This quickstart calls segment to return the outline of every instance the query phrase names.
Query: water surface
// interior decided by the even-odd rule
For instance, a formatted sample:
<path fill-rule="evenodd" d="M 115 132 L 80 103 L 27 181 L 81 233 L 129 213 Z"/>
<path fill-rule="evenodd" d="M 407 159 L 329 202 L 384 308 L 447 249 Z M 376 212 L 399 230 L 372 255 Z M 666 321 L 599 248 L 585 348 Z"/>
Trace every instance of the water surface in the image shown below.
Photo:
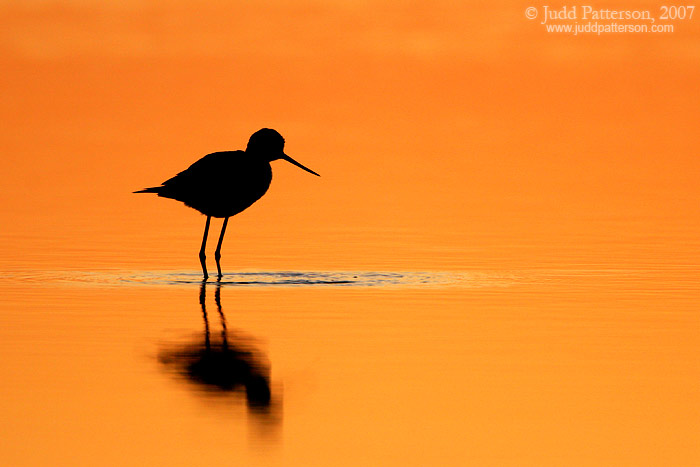
<path fill-rule="evenodd" d="M 139 459 L 146 463 L 280 465 L 361 464 L 369 460 L 383 464 L 426 465 L 440 458 L 449 463 L 555 464 L 572 457 L 584 463 L 627 463 L 653 465 L 696 458 L 698 377 L 697 340 L 697 281 L 685 267 L 657 269 L 581 269 L 441 272 L 241 271 L 203 284 L 196 271 L 39 271 L 4 274 L 1 303 L 3 320 L 1 345 L 4 358 L 3 458 L 10 464 L 89 464 L 98 453 L 106 463 L 120 464 Z M 41 440 L 42 449 L 35 449 L 26 439 Z"/>

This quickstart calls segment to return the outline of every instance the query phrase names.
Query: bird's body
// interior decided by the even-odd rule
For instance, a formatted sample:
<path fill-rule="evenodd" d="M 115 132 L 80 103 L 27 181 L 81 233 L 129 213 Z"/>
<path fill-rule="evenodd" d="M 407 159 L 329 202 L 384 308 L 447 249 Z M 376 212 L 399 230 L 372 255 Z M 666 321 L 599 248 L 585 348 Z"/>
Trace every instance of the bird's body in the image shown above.
<path fill-rule="evenodd" d="M 211 217 L 224 218 L 237 214 L 249 207 L 266 193 L 272 180 L 272 170 L 269 162 L 241 151 L 227 151 L 208 154 L 194 163 L 190 167 L 156 187 L 147 188 L 136 193 L 155 193 L 159 196 L 176 200 Z"/>
<path fill-rule="evenodd" d="M 161 197 L 177 200 L 207 216 L 202 244 L 199 256 L 205 280 L 208 276 L 205 263 L 205 248 L 211 217 L 225 218 L 215 254 L 219 279 L 222 275 L 219 261 L 222 242 L 229 217 L 241 212 L 249 207 L 266 193 L 270 185 L 272 177 L 270 160 L 283 159 L 317 176 L 318 174 L 300 164 L 283 152 L 284 140 L 277 131 L 269 129 L 261 129 L 252 135 L 245 151 L 228 151 L 211 153 L 198 160 L 185 170 L 159 185 L 134 192 L 137 193 L 154 193 Z"/>

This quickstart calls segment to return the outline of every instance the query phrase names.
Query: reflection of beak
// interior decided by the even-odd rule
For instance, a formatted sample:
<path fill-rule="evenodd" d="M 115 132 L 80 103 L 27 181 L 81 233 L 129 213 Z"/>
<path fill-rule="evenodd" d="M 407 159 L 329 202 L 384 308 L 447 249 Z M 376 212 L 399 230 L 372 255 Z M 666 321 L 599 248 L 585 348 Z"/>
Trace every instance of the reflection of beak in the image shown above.
<path fill-rule="evenodd" d="M 283 154 L 280 158 L 289 162 L 304 170 L 317 176 L 321 176 L 319 174 L 299 163 L 289 156 L 285 154 Z"/>

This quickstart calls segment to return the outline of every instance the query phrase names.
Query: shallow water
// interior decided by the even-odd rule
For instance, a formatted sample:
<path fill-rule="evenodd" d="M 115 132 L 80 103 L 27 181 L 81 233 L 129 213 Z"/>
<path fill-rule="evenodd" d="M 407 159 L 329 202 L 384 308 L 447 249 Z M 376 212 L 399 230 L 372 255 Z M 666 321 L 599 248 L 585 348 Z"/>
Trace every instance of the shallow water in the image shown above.
<path fill-rule="evenodd" d="M 7 464 L 92 464 L 97 454 L 107 465 L 140 462 L 150 464 L 336 465 L 380 464 L 427 465 L 438 459 L 447 464 L 558 464 L 567 459 L 593 464 L 677 465 L 698 457 L 697 402 L 700 392 L 697 335 L 698 279 L 684 266 L 651 269 L 554 269 L 420 272 L 248 271 L 226 274 L 221 282 L 202 282 L 197 271 L 5 271 L 0 302 L 4 324 L 0 339 L 4 363 L 3 457 Z"/>

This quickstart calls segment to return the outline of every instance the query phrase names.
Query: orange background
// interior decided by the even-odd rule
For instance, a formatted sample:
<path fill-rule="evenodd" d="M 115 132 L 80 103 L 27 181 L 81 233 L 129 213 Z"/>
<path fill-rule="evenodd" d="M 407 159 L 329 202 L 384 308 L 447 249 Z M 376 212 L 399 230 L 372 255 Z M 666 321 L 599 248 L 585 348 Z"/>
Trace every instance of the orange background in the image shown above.
<path fill-rule="evenodd" d="M 579 235 L 596 235 L 601 242 L 649 241 L 654 235 L 671 233 L 681 241 L 695 241 L 698 232 L 699 170 L 697 122 L 700 110 L 698 21 L 676 21 L 673 34 L 629 34 L 576 37 L 547 34 L 537 20 L 527 21 L 522 2 L 497 2 L 488 6 L 442 2 L 295 2 L 271 2 L 257 6 L 216 1 L 195 8 L 186 2 L 123 2 L 108 6 L 77 2 L 4 3 L 0 8 L 2 88 L 0 139 L 6 167 L 0 175 L 0 208 L 9 262 L 21 267 L 22 256 L 47 248 L 60 265 L 87 265 L 100 253 L 100 262 L 146 266 L 139 259 L 158 249 L 169 258 L 163 267 L 194 266 L 204 219 L 175 202 L 129 192 L 164 181 L 210 151 L 244 148 L 250 134 L 262 126 L 277 128 L 287 139 L 287 152 L 324 176 L 318 180 L 281 161 L 274 163 L 275 181 L 264 199 L 234 220 L 224 250 L 243 267 L 280 267 L 306 259 L 308 267 L 353 268 L 394 261 L 397 267 L 454 267 L 453 255 L 440 252 L 440 247 L 457 248 L 471 260 L 458 266 L 505 260 L 492 256 L 493 246 L 504 248 L 515 239 L 524 247 L 509 252 L 507 260 L 529 265 L 541 252 L 535 245 L 558 246 L 567 254 Z M 591 261 L 605 261 L 622 251 L 616 246 L 592 254 Z M 630 2 L 616 7 L 657 9 L 656 3 Z M 94 253 L 83 257 L 76 242 Z M 285 231 L 289 241 L 276 240 Z"/>
<path fill-rule="evenodd" d="M 0 1 L 0 149 L 4 163 L 0 175 L 0 352 L 3 368 L 0 459 L 10 464 L 125 464 L 141 458 L 152 464 L 252 464 L 315 465 L 383 463 L 506 465 L 698 465 L 698 264 L 700 260 L 700 18 L 674 22 L 675 33 L 571 37 L 546 33 L 538 21 L 525 19 L 526 2 L 385 1 L 157 2 Z M 174 201 L 130 192 L 160 183 L 209 152 L 244 148 L 250 133 L 262 127 L 274 127 L 286 137 L 288 154 L 322 175 L 320 179 L 281 161 L 273 162 L 274 180 L 266 197 L 230 221 L 222 258 L 223 270 L 363 270 L 456 271 L 471 278 L 462 287 L 328 288 L 222 287 L 222 302 L 231 327 L 266 342 L 274 383 L 283 384 L 284 419 L 266 441 L 257 439 L 242 403 L 223 409 L 160 372 L 154 353 L 169 332 L 202 332 L 197 285 L 100 283 L 106 277 L 129 277 L 131 268 L 156 277 L 196 277 L 204 217 Z M 595 6 L 657 10 L 659 2 L 623 1 Z"/>

